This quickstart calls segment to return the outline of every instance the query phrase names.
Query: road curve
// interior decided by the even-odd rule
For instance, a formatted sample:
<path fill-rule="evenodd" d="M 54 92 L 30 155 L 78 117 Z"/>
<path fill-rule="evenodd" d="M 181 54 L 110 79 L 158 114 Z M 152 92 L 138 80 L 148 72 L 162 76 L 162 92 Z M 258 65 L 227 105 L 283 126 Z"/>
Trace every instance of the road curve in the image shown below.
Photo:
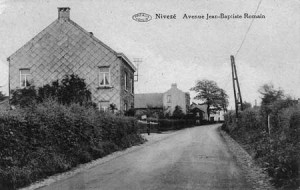
<path fill-rule="evenodd" d="M 182 130 L 178 131 L 164 139 L 152 144 L 147 145 L 142 148 L 112 160 L 103 164 L 98 165 L 64 180 L 56 182 L 46 187 L 38 188 L 41 190 L 56 190 L 60 189 L 73 190 L 77 189 L 83 190 L 87 189 L 104 190 L 138 190 L 142 189 L 157 190 L 164 190 L 187 189 L 194 190 L 198 189 L 202 190 L 215 189 L 252 189 L 243 176 L 241 171 L 234 160 L 218 131 L 219 125 L 206 125 Z"/>

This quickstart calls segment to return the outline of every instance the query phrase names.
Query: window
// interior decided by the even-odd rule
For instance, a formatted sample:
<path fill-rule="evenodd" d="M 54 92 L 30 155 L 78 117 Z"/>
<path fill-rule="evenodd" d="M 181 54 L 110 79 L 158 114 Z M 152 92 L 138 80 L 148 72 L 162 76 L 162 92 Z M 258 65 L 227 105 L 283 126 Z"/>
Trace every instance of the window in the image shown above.
<path fill-rule="evenodd" d="M 132 76 L 131 81 L 131 93 L 134 94 L 134 78 Z"/>
<path fill-rule="evenodd" d="M 102 111 L 108 111 L 109 107 L 109 101 L 102 101 L 104 102 L 100 102 L 99 105 L 99 110 Z"/>
<path fill-rule="evenodd" d="M 99 70 L 100 70 L 99 73 L 99 86 L 109 86 L 110 84 L 110 76 L 109 67 L 100 67 Z"/>
<path fill-rule="evenodd" d="M 128 106 L 126 102 L 124 104 L 124 111 L 127 111 L 128 110 Z"/>
<path fill-rule="evenodd" d="M 124 78 L 125 90 L 129 89 L 128 88 L 127 80 L 128 76 L 127 77 L 127 72 L 125 72 Z"/>
<path fill-rule="evenodd" d="M 30 86 L 31 81 L 30 80 L 31 76 L 30 71 L 30 69 L 20 69 L 20 87 L 26 87 Z"/>
<path fill-rule="evenodd" d="M 168 95 L 167 98 L 167 103 L 171 103 L 171 95 Z"/>

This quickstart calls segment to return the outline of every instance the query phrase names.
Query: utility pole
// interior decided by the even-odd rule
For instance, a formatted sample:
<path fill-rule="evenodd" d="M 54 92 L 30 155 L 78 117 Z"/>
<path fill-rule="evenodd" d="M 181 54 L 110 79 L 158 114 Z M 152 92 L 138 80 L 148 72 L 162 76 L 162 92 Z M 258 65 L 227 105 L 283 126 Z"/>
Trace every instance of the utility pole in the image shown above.
<path fill-rule="evenodd" d="M 241 112 L 243 109 L 242 98 L 240 88 L 238 79 L 237 72 L 235 64 L 235 60 L 233 55 L 230 56 L 231 60 L 232 75 L 233 87 L 234 92 L 235 106 L 236 114 L 236 118 L 238 118 L 238 115 L 239 105 L 240 103 Z M 238 91 L 237 93 L 236 91 L 236 87 Z"/>

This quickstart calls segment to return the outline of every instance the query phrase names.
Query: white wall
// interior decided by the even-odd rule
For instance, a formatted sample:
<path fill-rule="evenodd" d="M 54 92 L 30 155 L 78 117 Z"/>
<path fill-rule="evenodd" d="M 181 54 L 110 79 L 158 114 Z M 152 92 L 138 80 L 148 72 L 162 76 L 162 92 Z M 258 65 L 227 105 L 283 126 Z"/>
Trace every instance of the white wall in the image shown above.
<path fill-rule="evenodd" d="M 166 91 L 163 95 L 163 103 L 164 107 L 169 108 L 166 112 L 170 111 L 170 112 L 172 115 L 177 105 L 181 107 L 184 114 L 185 112 L 185 115 L 187 111 L 186 108 L 186 100 L 185 93 L 182 91 L 178 89 L 176 84 L 172 84 L 172 86 L 170 90 Z M 170 102 L 166 101 L 168 100 L 168 96 L 169 94 L 171 98 L 169 99 L 171 100 Z"/>

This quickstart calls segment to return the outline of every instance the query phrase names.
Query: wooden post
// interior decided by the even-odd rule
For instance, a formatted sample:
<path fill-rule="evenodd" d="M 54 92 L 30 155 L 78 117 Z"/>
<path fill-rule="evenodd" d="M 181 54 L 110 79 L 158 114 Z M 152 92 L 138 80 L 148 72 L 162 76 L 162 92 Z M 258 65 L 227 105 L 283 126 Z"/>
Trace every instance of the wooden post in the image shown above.
<path fill-rule="evenodd" d="M 238 79 L 235 63 L 234 58 L 232 55 L 233 59 L 234 69 L 235 73 L 235 77 L 238 89 L 239 101 L 239 102 L 241 106 L 241 110 L 243 110 L 243 104 L 240 88 Z"/>
<path fill-rule="evenodd" d="M 241 112 L 243 109 L 243 104 L 242 99 L 241 92 L 238 79 L 235 63 L 235 60 L 233 55 L 230 56 L 231 60 L 232 74 L 233 85 L 234 93 L 235 102 L 236 116 L 237 120 L 238 118 L 238 109 L 239 109 L 238 105 L 240 104 Z M 236 87 L 237 85 L 238 92 L 236 92 Z"/>
<path fill-rule="evenodd" d="M 235 83 L 234 68 L 235 68 L 234 65 L 234 58 L 231 54 L 231 60 L 232 74 L 233 87 L 234 93 L 235 104 L 236 118 L 238 118 L 238 104 L 236 94 Z"/>

